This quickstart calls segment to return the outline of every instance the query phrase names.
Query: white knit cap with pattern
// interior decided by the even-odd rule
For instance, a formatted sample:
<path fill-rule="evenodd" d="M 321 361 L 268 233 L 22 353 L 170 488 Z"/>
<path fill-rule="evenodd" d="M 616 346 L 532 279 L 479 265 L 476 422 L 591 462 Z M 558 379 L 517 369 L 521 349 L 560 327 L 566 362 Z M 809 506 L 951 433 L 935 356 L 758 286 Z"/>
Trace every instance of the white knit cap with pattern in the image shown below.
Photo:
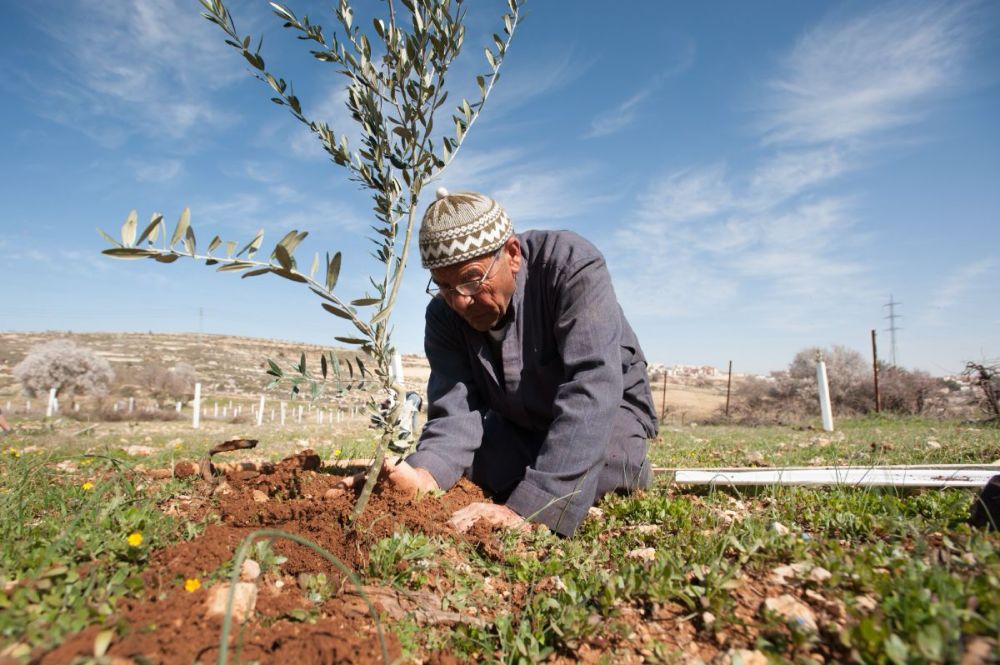
<path fill-rule="evenodd" d="M 501 247 L 513 233 L 511 222 L 502 207 L 492 199 L 476 192 L 461 192 L 450 194 L 442 187 L 436 191 L 436 199 L 428 208 L 424 214 L 419 232 L 419 246 L 423 267 L 433 269 L 452 265 L 494 252 Z"/>

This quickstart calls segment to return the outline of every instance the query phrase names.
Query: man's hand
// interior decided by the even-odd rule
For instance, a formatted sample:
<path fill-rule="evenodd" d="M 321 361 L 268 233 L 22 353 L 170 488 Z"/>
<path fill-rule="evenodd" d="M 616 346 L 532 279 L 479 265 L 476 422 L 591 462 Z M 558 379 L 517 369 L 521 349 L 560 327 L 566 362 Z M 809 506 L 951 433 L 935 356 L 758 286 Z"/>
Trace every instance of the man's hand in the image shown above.
<path fill-rule="evenodd" d="M 461 533 L 465 533 L 480 519 L 484 520 L 490 525 L 521 530 L 529 529 L 532 525 L 511 509 L 505 506 L 491 503 L 477 502 L 469 505 L 455 512 L 449 522 L 451 526 Z"/>
<path fill-rule="evenodd" d="M 379 483 L 388 483 L 396 488 L 414 496 L 433 490 L 438 489 L 438 484 L 430 473 L 425 469 L 411 466 L 403 460 L 397 464 L 385 458 L 378 480 Z M 351 488 L 362 486 L 365 481 L 366 471 L 353 476 L 347 477 L 325 493 L 326 498 L 333 498 L 341 495 Z"/>

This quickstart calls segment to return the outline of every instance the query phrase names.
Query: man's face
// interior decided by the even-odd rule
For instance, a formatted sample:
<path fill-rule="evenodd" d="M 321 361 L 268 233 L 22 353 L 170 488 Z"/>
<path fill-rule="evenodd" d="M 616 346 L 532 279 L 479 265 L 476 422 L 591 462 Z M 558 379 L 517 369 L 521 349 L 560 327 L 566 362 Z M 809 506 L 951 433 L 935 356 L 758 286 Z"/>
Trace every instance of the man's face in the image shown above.
<path fill-rule="evenodd" d="M 506 313 L 515 290 L 515 276 L 521 266 L 521 253 L 518 239 L 512 235 L 501 249 L 492 270 L 489 265 L 493 262 L 493 254 L 475 258 L 459 264 L 431 270 L 431 279 L 437 287 L 442 289 L 441 295 L 452 309 L 477 331 L 486 331 L 495 325 Z M 480 291 L 472 296 L 465 296 L 453 291 L 457 285 L 482 279 L 489 269 L 489 274 L 483 282 Z"/>

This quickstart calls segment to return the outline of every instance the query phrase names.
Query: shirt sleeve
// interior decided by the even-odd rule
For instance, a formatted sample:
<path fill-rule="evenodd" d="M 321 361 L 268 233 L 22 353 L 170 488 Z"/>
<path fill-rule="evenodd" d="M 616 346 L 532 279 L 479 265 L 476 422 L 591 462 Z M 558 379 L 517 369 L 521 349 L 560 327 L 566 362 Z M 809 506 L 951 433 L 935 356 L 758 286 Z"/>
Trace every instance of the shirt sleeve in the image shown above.
<path fill-rule="evenodd" d="M 474 455 L 482 443 L 484 404 L 475 382 L 467 349 L 460 332 L 450 318 L 446 305 L 435 302 L 428 306 L 425 319 L 425 352 L 431 370 L 428 382 L 428 420 L 420 436 L 416 451 L 407 457 L 407 462 L 412 466 L 426 469 L 434 478 L 440 488 L 446 490 L 455 485 L 466 470 L 471 467 Z"/>
<path fill-rule="evenodd" d="M 621 400 L 623 385 L 620 344 L 622 329 L 620 309 L 603 257 L 597 254 L 573 262 L 556 277 L 555 326 L 556 343 L 564 365 L 563 380 L 555 395 L 554 417 L 536 461 L 510 495 L 506 505 L 522 516 L 545 524 L 561 535 L 571 535 L 583 520 L 596 495 L 599 472 L 603 464 L 615 414 Z"/>

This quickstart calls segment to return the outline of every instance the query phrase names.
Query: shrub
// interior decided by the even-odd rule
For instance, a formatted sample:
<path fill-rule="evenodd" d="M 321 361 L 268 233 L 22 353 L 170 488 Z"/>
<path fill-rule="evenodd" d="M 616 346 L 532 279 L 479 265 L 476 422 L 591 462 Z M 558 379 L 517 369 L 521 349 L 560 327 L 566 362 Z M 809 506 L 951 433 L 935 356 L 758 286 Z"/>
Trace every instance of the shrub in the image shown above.
<path fill-rule="evenodd" d="M 1000 363 L 987 364 L 968 362 L 963 373 L 979 391 L 979 405 L 986 413 L 990 421 L 1000 421 Z"/>
<path fill-rule="evenodd" d="M 81 394 L 104 395 L 114 378 L 114 373 L 109 363 L 89 348 L 79 346 L 68 340 L 56 340 L 34 346 L 20 363 L 14 369 L 14 374 L 21 384 L 26 395 L 33 397 L 55 388 L 57 396 Z"/>
<path fill-rule="evenodd" d="M 193 367 L 186 363 L 179 363 L 171 368 L 165 368 L 161 366 L 149 366 L 142 373 L 141 382 L 148 391 L 150 395 L 158 399 L 177 401 L 188 401 L 193 399 L 195 383 L 197 379 L 196 373 Z"/>

